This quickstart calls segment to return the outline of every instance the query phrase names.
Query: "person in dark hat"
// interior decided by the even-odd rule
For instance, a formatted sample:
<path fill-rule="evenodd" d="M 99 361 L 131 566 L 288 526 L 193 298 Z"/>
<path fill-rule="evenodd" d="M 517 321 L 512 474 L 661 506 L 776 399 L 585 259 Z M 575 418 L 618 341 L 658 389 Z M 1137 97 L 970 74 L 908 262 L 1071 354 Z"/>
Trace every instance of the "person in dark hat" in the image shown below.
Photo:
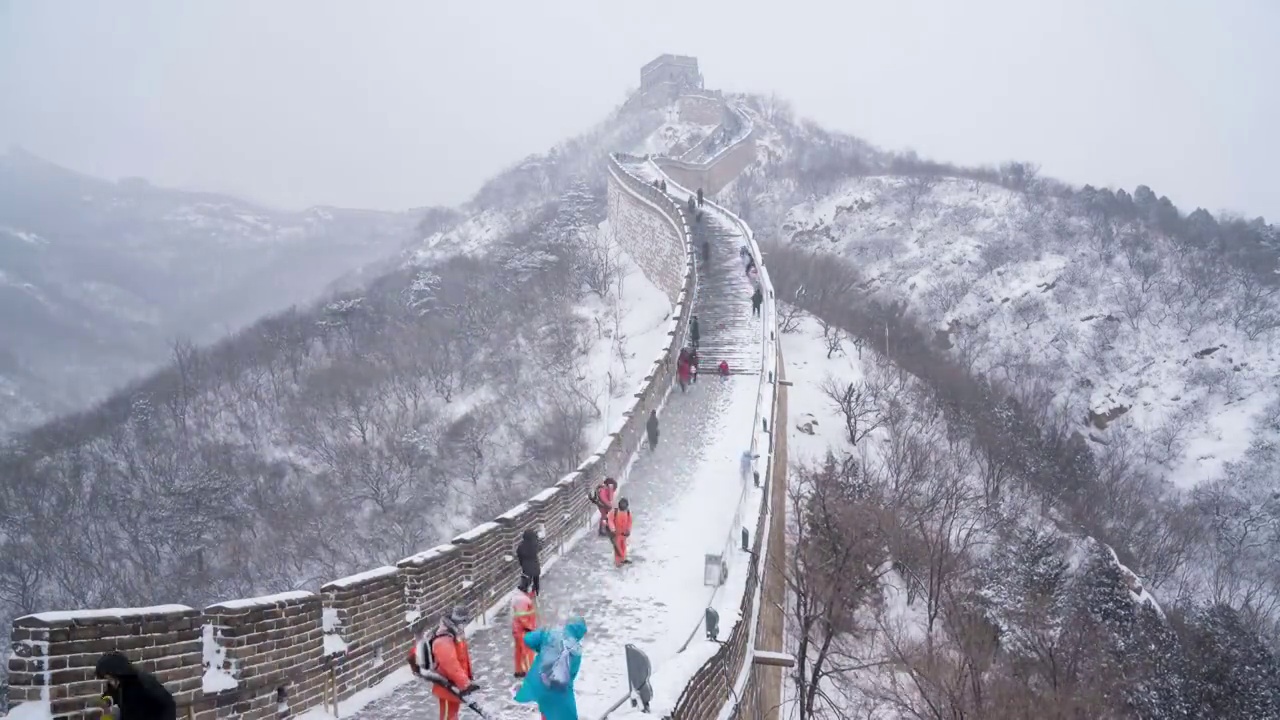
<path fill-rule="evenodd" d="M 96 665 L 96 678 L 105 681 L 107 688 L 104 698 L 104 702 L 109 698 L 110 704 L 119 708 L 115 720 L 176 720 L 176 704 L 172 695 L 154 675 L 136 668 L 123 653 L 112 651 L 101 656 Z"/>

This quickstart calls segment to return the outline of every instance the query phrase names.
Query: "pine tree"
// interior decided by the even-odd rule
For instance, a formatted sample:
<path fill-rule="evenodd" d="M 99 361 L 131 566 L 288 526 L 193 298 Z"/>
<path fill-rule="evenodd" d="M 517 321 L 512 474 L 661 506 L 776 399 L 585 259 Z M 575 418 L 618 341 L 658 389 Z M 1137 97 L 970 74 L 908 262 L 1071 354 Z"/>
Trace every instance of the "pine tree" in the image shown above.
<path fill-rule="evenodd" d="M 1255 634 L 1243 625 L 1237 612 L 1228 605 L 1217 604 L 1211 606 L 1194 608 L 1187 616 L 1181 630 L 1189 661 L 1190 675 L 1188 685 L 1189 703 L 1195 717 L 1216 718 L 1249 718 L 1253 720 L 1266 720 L 1280 718 L 1280 662 Z"/>

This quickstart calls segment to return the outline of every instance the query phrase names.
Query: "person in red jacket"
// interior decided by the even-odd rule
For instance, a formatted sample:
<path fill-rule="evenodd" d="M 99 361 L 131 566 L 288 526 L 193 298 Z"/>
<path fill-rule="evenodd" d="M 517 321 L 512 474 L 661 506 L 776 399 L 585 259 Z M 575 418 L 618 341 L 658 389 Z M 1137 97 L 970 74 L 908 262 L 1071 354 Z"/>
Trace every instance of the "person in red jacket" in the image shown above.
<path fill-rule="evenodd" d="M 433 630 L 424 633 L 410 653 L 409 664 L 415 673 L 433 683 L 433 693 L 439 701 L 439 720 L 458 720 L 462 697 L 478 690 L 480 686 L 473 681 L 471 661 L 464 631 L 469 616 L 464 606 L 457 606 L 440 620 L 440 624 Z"/>
<path fill-rule="evenodd" d="M 608 536 L 607 518 L 609 511 L 613 509 L 617 488 L 617 483 L 612 477 L 607 477 L 588 497 L 597 508 L 600 514 L 597 533 L 601 536 Z"/>
<path fill-rule="evenodd" d="M 678 381 L 682 391 L 685 392 L 691 378 L 691 366 L 687 350 L 682 350 L 678 362 Z"/>
<path fill-rule="evenodd" d="M 627 553 L 629 538 L 632 528 L 632 516 L 629 510 L 629 501 L 625 498 L 621 498 L 618 502 L 618 507 L 609 512 L 609 527 L 613 543 L 615 567 L 620 567 L 624 564 L 630 562 L 627 558 Z"/>
<path fill-rule="evenodd" d="M 722 360 L 719 365 L 718 369 L 720 375 L 722 379 L 727 379 L 730 373 L 730 369 L 727 360 Z"/>
<path fill-rule="evenodd" d="M 535 598 L 529 593 L 530 583 L 528 576 L 523 576 L 520 581 L 517 589 L 512 596 L 512 630 L 514 642 L 514 676 L 522 679 L 531 669 L 536 653 L 525 644 L 524 637 L 526 633 L 537 629 L 537 615 Z"/>

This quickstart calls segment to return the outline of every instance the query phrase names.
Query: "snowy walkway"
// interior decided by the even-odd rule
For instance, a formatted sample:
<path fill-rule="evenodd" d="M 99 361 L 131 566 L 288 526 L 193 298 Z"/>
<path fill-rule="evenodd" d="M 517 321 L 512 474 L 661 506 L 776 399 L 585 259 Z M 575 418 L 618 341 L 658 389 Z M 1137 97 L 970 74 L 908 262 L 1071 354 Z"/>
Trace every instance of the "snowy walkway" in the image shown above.
<path fill-rule="evenodd" d="M 703 218 L 692 225 L 699 270 L 699 294 L 695 306 L 700 328 L 700 371 L 712 373 L 722 360 L 727 360 L 733 373 L 759 374 L 762 366 L 761 319 L 752 317 L 750 298 L 753 290 L 745 273 L 745 264 L 739 255 L 739 248 L 746 243 L 740 231 L 730 218 L 708 205 L 703 205 Z M 652 181 L 661 177 L 655 167 L 647 162 L 627 164 L 627 169 L 639 177 Z M 683 204 L 687 202 L 690 194 L 670 184 L 668 193 Z M 702 266 L 703 241 L 710 243 L 711 262 Z"/>
<path fill-rule="evenodd" d="M 642 449 L 620 494 L 630 499 L 635 520 L 631 550 L 634 563 L 619 570 L 613 567 L 609 542 L 591 535 L 570 549 L 545 571 L 539 610 L 542 624 L 559 623 L 575 613 L 585 615 L 589 630 L 584 647 L 585 660 L 578 682 L 579 712 L 584 720 L 597 718 L 626 693 L 624 645 L 631 642 L 647 652 L 656 668 L 675 654 L 699 624 L 713 588 L 703 586 L 704 553 L 725 543 L 742 491 L 737 461 L 751 435 L 759 380 L 760 320 L 751 317 L 748 285 L 734 243 L 713 240 L 712 263 L 703 269 L 694 310 L 700 317 L 702 344 L 744 363 L 755 356 L 754 374 L 734 374 L 726 382 L 715 376 L 711 364 L 703 362 L 705 376 L 685 393 L 675 387 L 660 417 L 660 441 L 656 452 Z M 484 686 L 475 698 L 492 718 L 535 718 L 534 706 L 513 704 L 512 654 L 509 618 L 504 614 L 490 627 L 474 632 L 470 640 L 476 680 Z M 368 720 L 419 720 L 436 715 L 436 704 L 426 683 L 414 682 L 356 712 L 356 717 Z"/>

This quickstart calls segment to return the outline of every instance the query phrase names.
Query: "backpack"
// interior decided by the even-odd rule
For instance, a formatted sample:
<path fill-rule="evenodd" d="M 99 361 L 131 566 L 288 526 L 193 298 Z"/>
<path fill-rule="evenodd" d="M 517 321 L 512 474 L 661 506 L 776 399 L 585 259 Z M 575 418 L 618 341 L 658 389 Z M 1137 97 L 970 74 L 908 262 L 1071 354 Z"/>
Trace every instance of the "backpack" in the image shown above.
<path fill-rule="evenodd" d="M 436 672 L 436 661 L 433 655 L 432 646 L 435 640 L 448 634 L 437 630 L 424 640 L 415 641 L 409 652 L 408 662 L 414 674 L 422 674 L 423 670 Z M 422 657 L 419 657 L 419 647 L 422 647 Z"/>
<path fill-rule="evenodd" d="M 568 688 L 571 678 L 571 671 L 570 662 L 572 653 L 567 649 L 563 637 L 559 639 L 559 654 L 549 662 L 545 660 L 541 663 L 540 676 L 545 687 L 553 691 L 563 691 Z"/>

